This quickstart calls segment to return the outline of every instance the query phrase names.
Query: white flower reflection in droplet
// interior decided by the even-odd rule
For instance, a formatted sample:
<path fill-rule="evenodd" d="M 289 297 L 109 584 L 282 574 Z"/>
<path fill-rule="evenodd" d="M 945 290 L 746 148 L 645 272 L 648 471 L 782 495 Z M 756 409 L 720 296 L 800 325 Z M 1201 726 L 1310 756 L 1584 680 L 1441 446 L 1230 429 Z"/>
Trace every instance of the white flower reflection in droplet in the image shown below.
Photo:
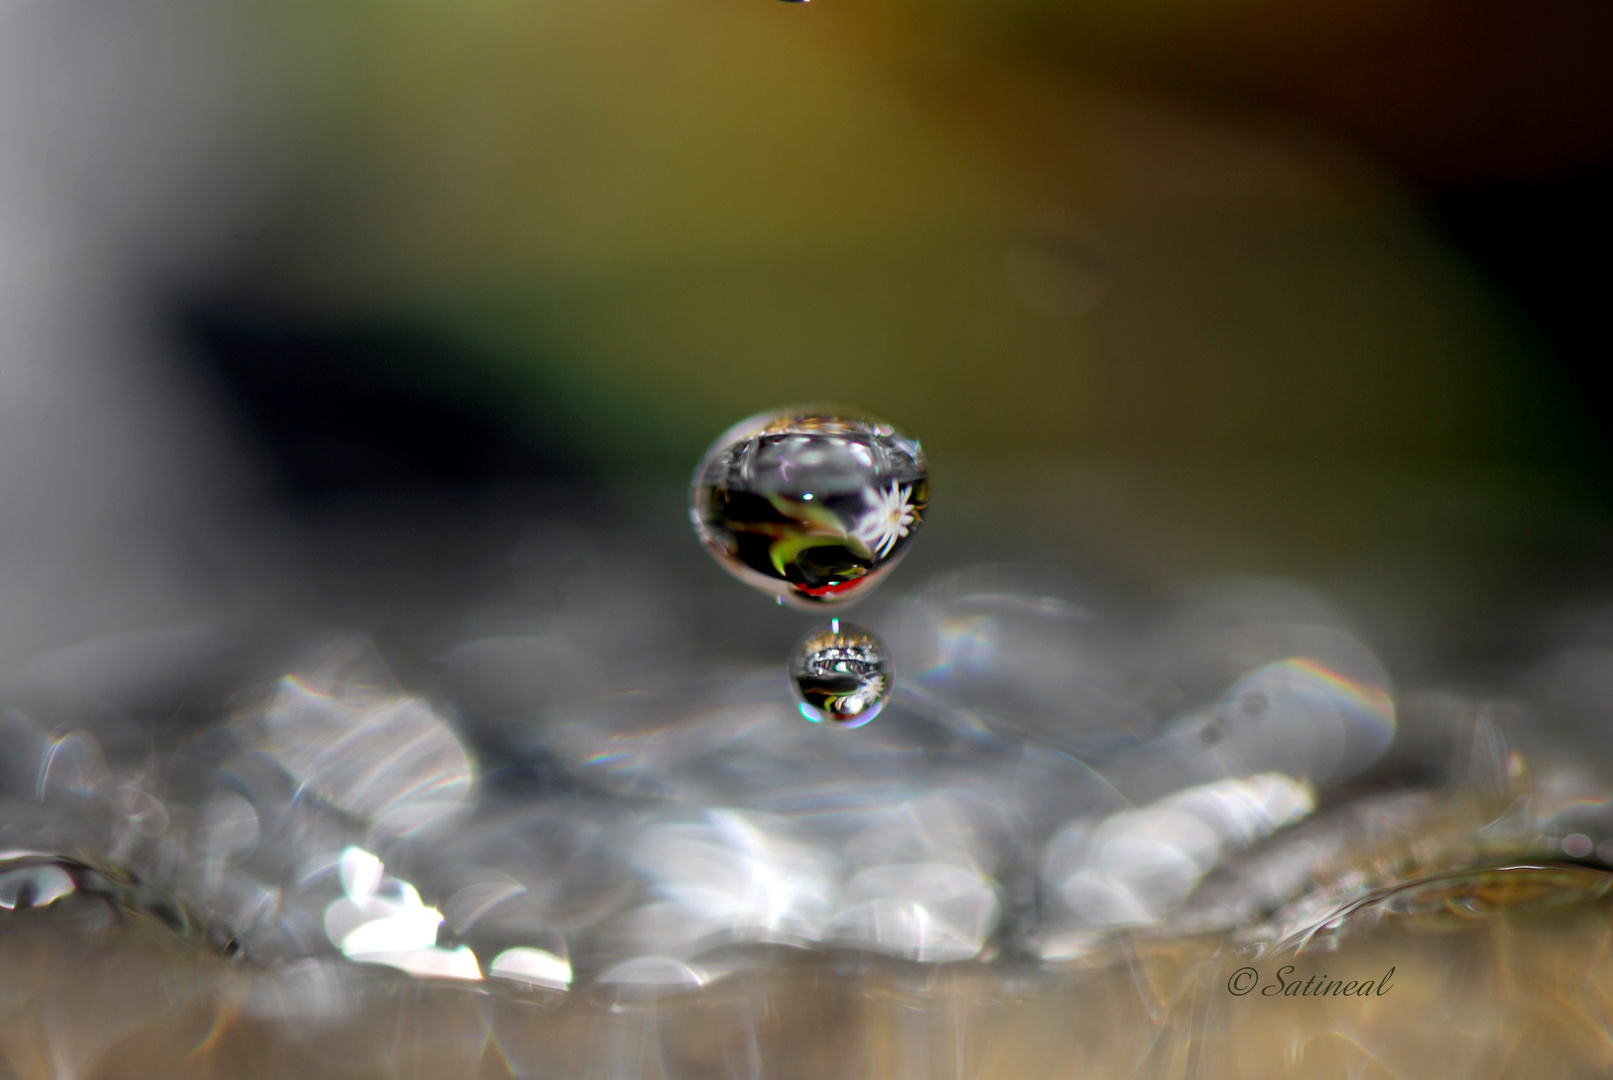
<path fill-rule="evenodd" d="M 892 483 L 888 489 L 875 487 L 863 492 L 868 510 L 858 521 L 852 533 L 879 556 L 885 557 L 898 540 L 907 536 L 917 517 L 911 499 L 911 486 Z"/>

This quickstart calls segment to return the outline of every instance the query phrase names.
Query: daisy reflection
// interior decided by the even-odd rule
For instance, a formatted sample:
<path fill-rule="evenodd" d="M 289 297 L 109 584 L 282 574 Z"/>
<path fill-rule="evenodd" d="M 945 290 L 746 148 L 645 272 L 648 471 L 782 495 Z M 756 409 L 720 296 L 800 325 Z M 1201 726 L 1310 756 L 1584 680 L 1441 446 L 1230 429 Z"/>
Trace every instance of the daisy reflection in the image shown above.
<path fill-rule="evenodd" d="M 911 500 L 911 486 L 892 483 L 889 489 L 873 488 L 864 494 L 869 508 L 859 519 L 852 535 L 861 540 L 881 558 L 887 556 L 898 540 L 907 536 L 916 516 Z"/>

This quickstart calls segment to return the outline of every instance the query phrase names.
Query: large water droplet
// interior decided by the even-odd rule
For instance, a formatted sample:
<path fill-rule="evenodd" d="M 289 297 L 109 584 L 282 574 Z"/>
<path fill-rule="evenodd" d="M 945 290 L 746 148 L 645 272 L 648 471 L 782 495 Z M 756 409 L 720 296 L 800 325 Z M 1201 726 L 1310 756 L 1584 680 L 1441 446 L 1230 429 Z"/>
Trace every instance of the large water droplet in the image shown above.
<path fill-rule="evenodd" d="M 802 608 L 847 601 L 868 593 L 903 555 L 924 517 L 928 499 L 927 466 L 919 443 L 882 421 L 853 414 L 797 409 L 751 417 L 718 437 L 694 473 L 691 494 L 691 519 L 698 534 L 722 565 L 741 580 Z"/>
<path fill-rule="evenodd" d="M 860 727 L 878 716 L 889 696 L 893 679 L 888 654 L 880 641 L 866 629 L 836 620 L 831 628 L 812 634 L 802 641 L 791 663 L 790 674 L 803 716 L 814 722 L 828 721 L 844 727 Z"/>

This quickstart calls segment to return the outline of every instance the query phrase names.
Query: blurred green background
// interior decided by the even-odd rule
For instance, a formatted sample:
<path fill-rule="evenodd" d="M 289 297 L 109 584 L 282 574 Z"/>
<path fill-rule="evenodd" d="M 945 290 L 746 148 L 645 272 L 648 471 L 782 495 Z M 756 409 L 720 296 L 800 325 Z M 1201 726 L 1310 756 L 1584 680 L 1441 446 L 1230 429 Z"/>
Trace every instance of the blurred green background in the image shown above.
<path fill-rule="evenodd" d="M 1232 572 L 1285 573 L 1395 594 L 1458 622 L 1602 565 L 1609 479 L 1605 424 L 1606 179 L 1613 150 L 1613 9 L 1604 4 L 1434 0 L 934 0 L 411 0 L 287 3 L 254 7 L 248 38 L 263 61 L 259 102 L 286 130 L 283 179 L 221 278 L 191 302 L 202 340 L 269 438 L 316 384 L 355 377 L 447 401 L 535 453 L 533 472 L 676 491 L 708 439 L 744 414 L 800 400 L 840 401 L 885 414 L 922 437 L 936 467 L 936 515 L 978 552 L 1080 558 L 1147 581 Z M 457 428 L 384 430 L 374 436 L 451 455 Z M 322 498 L 351 486 L 321 473 L 334 460 L 306 452 L 302 489 Z M 497 463 L 449 481 L 500 479 Z"/>

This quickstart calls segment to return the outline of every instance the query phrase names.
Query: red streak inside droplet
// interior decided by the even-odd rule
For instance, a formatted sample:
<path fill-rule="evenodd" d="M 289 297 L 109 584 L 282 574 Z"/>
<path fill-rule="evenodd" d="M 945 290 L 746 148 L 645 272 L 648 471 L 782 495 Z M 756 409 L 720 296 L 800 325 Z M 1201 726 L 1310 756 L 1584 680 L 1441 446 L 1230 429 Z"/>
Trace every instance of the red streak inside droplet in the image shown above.
<path fill-rule="evenodd" d="M 801 586 L 796 586 L 798 592 L 815 597 L 830 596 L 851 590 L 863 582 L 864 578 L 854 578 L 843 582 L 812 588 Z"/>

